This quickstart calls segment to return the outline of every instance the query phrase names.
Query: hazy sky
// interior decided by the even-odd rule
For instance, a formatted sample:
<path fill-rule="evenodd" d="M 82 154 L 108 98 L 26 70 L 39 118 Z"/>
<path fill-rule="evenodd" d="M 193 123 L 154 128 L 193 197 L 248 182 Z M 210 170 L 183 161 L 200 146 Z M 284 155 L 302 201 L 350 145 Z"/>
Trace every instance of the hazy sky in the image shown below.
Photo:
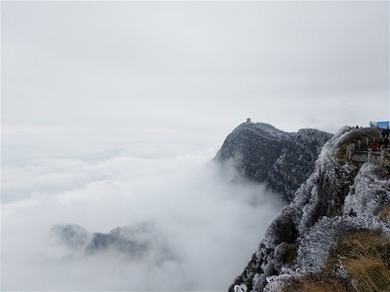
<path fill-rule="evenodd" d="M 334 130 L 345 124 L 367 124 L 368 120 L 384 119 L 389 117 L 389 25 L 389 2 L 350 2 L 214 2 L 188 3 L 88 2 L 2 2 L 3 96 L 3 120 L 5 124 L 68 125 L 111 125 L 122 126 L 144 123 L 155 125 L 190 124 L 199 128 L 214 127 L 225 132 L 250 115 L 256 121 L 268 122 L 287 130 L 310 126 Z"/>

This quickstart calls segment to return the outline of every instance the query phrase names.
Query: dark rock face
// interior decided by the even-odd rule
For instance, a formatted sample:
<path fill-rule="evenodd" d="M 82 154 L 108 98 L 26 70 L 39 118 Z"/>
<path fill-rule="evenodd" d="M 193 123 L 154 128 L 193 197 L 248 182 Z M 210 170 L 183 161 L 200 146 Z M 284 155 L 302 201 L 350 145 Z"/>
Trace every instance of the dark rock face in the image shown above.
<path fill-rule="evenodd" d="M 107 252 L 117 252 L 134 260 L 144 258 L 150 258 L 155 265 L 167 261 L 177 261 L 178 257 L 173 251 L 166 240 L 158 231 L 154 224 L 144 222 L 132 226 L 120 227 L 113 229 L 107 233 L 93 233 L 89 232 L 80 226 L 72 224 L 60 225 L 56 225 L 52 227 L 51 232 L 54 237 L 72 251 L 81 253 L 87 256 L 92 256 Z"/>
<path fill-rule="evenodd" d="M 340 237 L 350 232 L 365 230 L 379 232 L 385 236 L 390 236 L 390 224 L 379 220 L 377 215 L 380 210 L 390 202 L 390 172 L 385 167 L 374 162 L 367 162 L 362 165 L 343 158 L 345 151 L 345 146 L 358 137 L 368 135 L 378 137 L 376 131 L 369 129 L 357 129 L 346 127 L 338 132 L 325 144 L 310 176 L 299 188 L 294 195 L 294 199 L 274 220 L 267 229 L 264 238 L 255 252 L 241 275 L 237 277 L 229 291 L 234 291 L 234 285 L 245 285 L 249 291 L 283 291 L 283 287 L 292 279 L 319 272 L 325 263 L 330 252 Z M 341 270 L 339 277 L 345 277 Z"/>
<path fill-rule="evenodd" d="M 241 171 L 245 175 L 259 182 L 266 182 L 271 189 L 282 194 L 287 201 L 292 201 L 294 193 L 298 188 L 308 177 L 314 169 L 314 164 L 320 152 L 323 145 L 333 136 L 329 133 L 314 129 L 302 129 L 295 133 L 290 133 L 279 130 L 268 124 L 247 122 L 238 126 L 232 133 L 227 136 L 221 148 L 218 152 L 215 159 L 220 162 L 223 163 L 233 160 L 235 167 Z"/>
<path fill-rule="evenodd" d="M 64 225 L 55 225 L 51 228 L 51 232 L 53 236 L 65 245 L 70 248 L 75 249 L 80 249 L 84 248 L 91 238 L 91 234 L 81 226 L 74 224 L 68 224 Z"/>
<path fill-rule="evenodd" d="M 138 257 L 142 256 L 147 252 L 150 247 L 150 243 L 149 240 L 154 232 L 154 226 L 151 224 L 144 223 L 142 224 L 130 227 L 120 227 L 113 229 L 108 233 L 93 233 L 92 238 L 86 247 L 86 253 L 95 253 L 111 249 L 124 253 L 133 257 Z"/>
<path fill-rule="evenodd" d="M 125 236 L 121 235 L 121 233 L 114 230 L 108 233 L 94 233 L 92 239 L 86 248 L 86 253 L 94 253 L 110 249 L 116 250 L 124 253 L 133 257 L 138 257 L 143 255 L 148 249 L 148 242 L 141 241 L 136 238 L 129 238 Z M 119 231 L 118 228 L 115 230 Z"/>

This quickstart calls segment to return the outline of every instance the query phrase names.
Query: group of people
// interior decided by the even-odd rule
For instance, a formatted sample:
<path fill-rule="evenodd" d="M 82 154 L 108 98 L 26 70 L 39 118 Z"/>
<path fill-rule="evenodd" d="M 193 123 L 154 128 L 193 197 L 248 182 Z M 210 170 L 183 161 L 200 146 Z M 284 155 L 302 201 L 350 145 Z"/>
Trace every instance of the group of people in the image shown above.
<path fill-rule="evenodd" d="M 386 129 L 381 129 L 381 134 L 383 138 L 383 139 L 388 138 L 389 138 L 390 134 L 390 129 L 388 128 Z"/>
<path fill-rule="evenodd" d="M 390 139 L 390 129 L 388 128 L 386 129 L 380 129 L 381 131 L 381 139 L 378 141 L 374 141 L 371 145 L 372 152 L 373 151 L 379 151 L 382 149 L 388 150 L 387 149 L 390 143 L 389 137 Z"/>
<path fill-rule="evenodd" d="M 384 139 L 379 141 L 376 141 L 372 142 L 370 146 L 372 151 L 374 152 L 378 152 L 382 150 L 380 149 L 387 149 L 387 147 L 389 144 L 389 139 L 387 138 Z"/>

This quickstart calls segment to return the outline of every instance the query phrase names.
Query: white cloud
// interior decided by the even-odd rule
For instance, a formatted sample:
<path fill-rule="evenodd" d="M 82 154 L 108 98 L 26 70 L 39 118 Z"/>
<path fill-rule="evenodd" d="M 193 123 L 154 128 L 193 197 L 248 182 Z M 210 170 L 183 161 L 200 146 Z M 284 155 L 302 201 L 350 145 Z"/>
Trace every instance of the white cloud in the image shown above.
<path fill-rule="evenodd" d="M 282 206 L 276 194 L 267 193 L 263 186 L 243 181 L 231 181 L 235 173 L 227 172 L 221 173 L 215 165 L 208 163 L 215 150 L 203 152 L 200 145 L 198 150 L 173 156 L 169 150 L 165 155 L 157 148 L 141 155 L 132 156 L 125 150 L 119 154 L 92 160 L 83 160 L 76 158 L 45 158 L 37 151 L 37 157 L 19 164 L 10 163 L 3 170 L 2 270 L 3 289 L 142 289 L 225 289 L 244 266 L 261 237 L 266 225 Z M 93 232 L 106 232 L 118 226 L 131 226 L 140 222 L 153 222 L 178 259 L 157 265 L 148 257 L 132 261 L 121 255 L 103 254 L 91 256 L 75 256 L 49 240 L 49 231 L 53 224 L 76 223 Z M 191 148 L 186 140 L 173 149 Z M 113 152 L 108 147 L 106 153 Z"/>

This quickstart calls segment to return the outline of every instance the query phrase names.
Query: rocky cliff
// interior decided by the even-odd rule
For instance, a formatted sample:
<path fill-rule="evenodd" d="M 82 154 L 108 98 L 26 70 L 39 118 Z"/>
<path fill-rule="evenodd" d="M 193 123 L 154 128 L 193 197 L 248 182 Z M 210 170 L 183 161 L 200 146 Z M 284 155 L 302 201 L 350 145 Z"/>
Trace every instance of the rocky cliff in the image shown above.
<path fill-rule="evenodd" d="M 269 226 L 263 240 L 240 276 L 238 276 L 229 290 L 234 292 L 234 287 L 245 287 L 249 291 L 390 291 L 390 171 L 376 162 L 357 163 L 348 159 L 345 154 L 347 146 L 359 140 L 380 139 L 379 131 L 373 128 L 357 129 L 346 127 L 338 132 L 324 145 L 311 174 L 295 192 L 293 201 L 286 207 Z M 245 151 L 262 151 L 262 147 L 257 148 L 253 146 L 251 140 L 244 140 L 243 143 L 251 142 Z M 280 153 L 280 145 L 276 151 L 269 150 L 271 156 L 270 161 L 276 157 L 275 152 Z M 246 153 L 246 157 L 260 157 L 266 154 Z M 255 174 L 265 172 L 262 170 L 258 171 L 254 168 L 251 173 Z M 247 125 L 250 129 L 259 127 L 255 125 Z M 226 149 L 217 155 L 225 155 Z M 268 163 L 266 170 L 272 170 Z M 284 139 L 285 133 L 279 134 Z M 234 136 L 226 140 L 234 140 Z M 266 146 L 272 148 L 271 143 Z M 264 174 L 265 181 L 268 176 Z"/>
<path fill-rule="evenodd" d="M 288 202 L 292 201 L 294 193 L 303 182 L 307 179 L 314 169 L 314 164 L 325 142 L 329 140 L 332 135 L 322 131 L 314 129 L 302 129 L 297 132 L 290 133 L 279 130 L 269 124 L 247 122 L 241 124 L 236 128 L 226 138 L 221 148 L 218 152 L 215 159 L 221 163 L 233 162 L 235 166 L 238 170 L 242 171 L 244 175 L 259 182 L 265 182 L 269 188 L 277 192 L 281 193 Z"/>

